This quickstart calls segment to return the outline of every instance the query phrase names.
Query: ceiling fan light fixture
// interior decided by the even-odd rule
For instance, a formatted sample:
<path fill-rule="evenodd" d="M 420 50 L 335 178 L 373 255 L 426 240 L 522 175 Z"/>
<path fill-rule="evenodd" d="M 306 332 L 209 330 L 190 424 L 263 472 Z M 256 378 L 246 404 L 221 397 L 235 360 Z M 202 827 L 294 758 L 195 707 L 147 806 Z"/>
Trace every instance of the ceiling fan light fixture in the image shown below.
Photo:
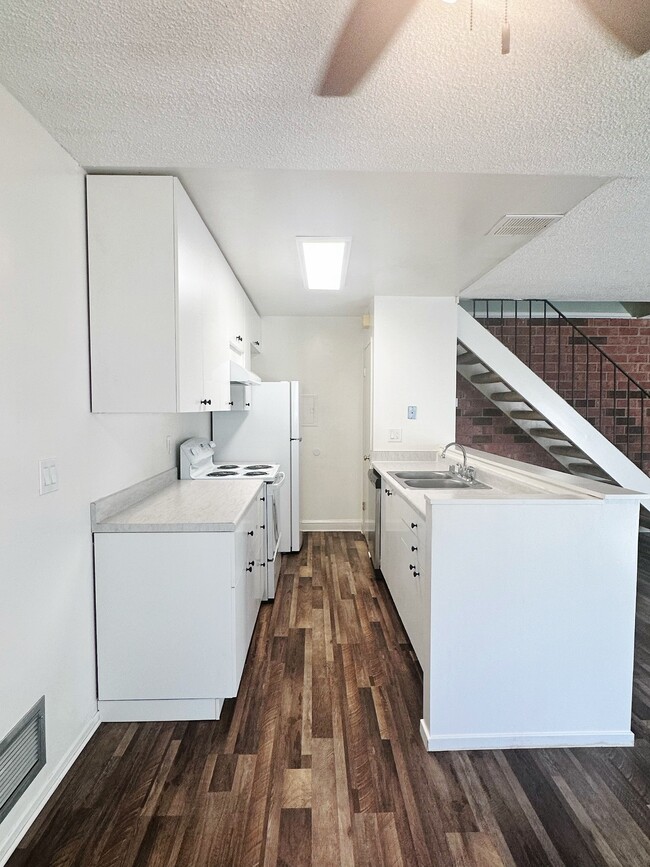
<path fill-rule="evenodd" d="M 313 291 L 340 291 L 345 283 L 351 243 L 351 237 L 297 237 L 298 254 L 303 282 L 306 289 Z"/>

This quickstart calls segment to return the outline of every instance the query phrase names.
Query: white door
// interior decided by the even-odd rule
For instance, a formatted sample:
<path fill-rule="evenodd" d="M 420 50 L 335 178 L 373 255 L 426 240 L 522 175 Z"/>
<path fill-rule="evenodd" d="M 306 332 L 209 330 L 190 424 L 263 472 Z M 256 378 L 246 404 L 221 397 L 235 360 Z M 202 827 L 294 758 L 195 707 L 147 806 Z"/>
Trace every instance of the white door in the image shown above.
<path fill-rule="evenodd" d="M 372 447 L 372 338 L 363 349 L 363 435 L 362 439 L 363 447 L 362 474 L 362 531 L 369 545 L 372 543 L 374 535 L 375 507 L 375 489 L 367 476 L 370 468 L 370 455 Z"/>

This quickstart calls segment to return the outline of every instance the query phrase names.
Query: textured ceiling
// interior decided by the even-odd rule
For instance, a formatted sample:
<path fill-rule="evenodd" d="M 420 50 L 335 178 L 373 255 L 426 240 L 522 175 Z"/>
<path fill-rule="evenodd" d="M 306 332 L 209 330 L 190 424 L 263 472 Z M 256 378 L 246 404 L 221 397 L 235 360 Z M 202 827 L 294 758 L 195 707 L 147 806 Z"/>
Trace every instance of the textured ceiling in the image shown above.
<path fill-rule="evenodd" d="M 463 293 L 463 297 L 545 298 L 552 299 L 649 301 L 650 297 L 650 179 L 618 179 L 602 187 L 576 207 L 568 216 L 497 266 Z"/>
<path fill-rule="evenodd" d="M 322 99 L 312 94 L 332 44 L 351 4 L 346 0 L 131 0 L 5 0 L 0 5 L 0 79 L 82 165 L 94 167 L 135 167 L 204 166 L 252 169 L 256 168 L 618 175 L 650 174 L 648 130 L 650 56 L 634 59 L 612 41 L 578 0 L 510 0 L 513 52 L 505 58 L 499 53 L 503 0 L 475 0 L 476 30 L 468 31 L 469 0 L 450 5 L 437 0 L 422 0 L 378 66 L 351 99 Z"/>

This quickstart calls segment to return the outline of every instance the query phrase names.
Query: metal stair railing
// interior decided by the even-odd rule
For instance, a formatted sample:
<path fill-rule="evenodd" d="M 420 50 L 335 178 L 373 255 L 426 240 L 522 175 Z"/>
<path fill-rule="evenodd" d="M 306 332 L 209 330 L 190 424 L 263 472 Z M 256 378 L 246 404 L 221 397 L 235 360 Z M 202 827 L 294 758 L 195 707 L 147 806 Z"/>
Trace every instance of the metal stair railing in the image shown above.
<path fill-rule="evenodd" d="M 529 300 L 499 299 L 473 299 L 461 302 L 461 306 L 526 364 L 638 467 L 646 473 L 650 468 L 650 433 L 647 415 L 650 404 L 650 392 L 643 387 L 603 350 L 599 345 L 549 301 L 542 299 Z"/>

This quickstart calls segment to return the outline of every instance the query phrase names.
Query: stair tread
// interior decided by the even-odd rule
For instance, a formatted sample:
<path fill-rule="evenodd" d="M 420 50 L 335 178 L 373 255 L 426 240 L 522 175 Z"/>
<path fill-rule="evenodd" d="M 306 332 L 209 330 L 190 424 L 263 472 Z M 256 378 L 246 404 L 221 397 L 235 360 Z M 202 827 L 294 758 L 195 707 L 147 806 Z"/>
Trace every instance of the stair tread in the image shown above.
<path fill-rule="evenodd" d="M 491 384 L 498 383 L 503 381 L 499 375 L 493 372 L 481 374 L 476 374 L 471 377 L 471 382 L 478 384 Z"/>
<path fill-rule="evenodd" d="M 555 455 L 560 455 L 570 457 L 583 457 L 588 460 L 589 459 L 582 450 L 575 446 L 550 446 L 548 450 L 551 453 Z"/>
<path fill-rule="evenodd" d="M 474 353 L 470 352 L 466 352 L 457 356 L 457 364 L 467 365 L 482 364 L 482 361 Z"/>
<path fill-rule="evenodd" d="M 569 464 L 568 469 L 573 473 L 577 475 L 584 475 L 601 478 L 609 481 L 610 477 L 604 470 L 592 463 L 587 464 Z"/>
<path fill-rule="evenodd" d="M 568 438 L 560 431 L 555 428 L 531 428 L 529 432 L 533 437 L 545 438 L 569 442 Z"/>
<path fill-rule="evenodd" d="M 545 416 L 537 411 L 533 410 L 514 410 L 509 413 L 510 417 L 514 419 L 536 421 L 546 421 Z"/>
<path fill-rule="evenodd" d="M 494 392 L 490 394 L 490 399 L 496 402 L 526 402 L 522 395 L 515 391 L 507 391 L 503 392 Z"/>

